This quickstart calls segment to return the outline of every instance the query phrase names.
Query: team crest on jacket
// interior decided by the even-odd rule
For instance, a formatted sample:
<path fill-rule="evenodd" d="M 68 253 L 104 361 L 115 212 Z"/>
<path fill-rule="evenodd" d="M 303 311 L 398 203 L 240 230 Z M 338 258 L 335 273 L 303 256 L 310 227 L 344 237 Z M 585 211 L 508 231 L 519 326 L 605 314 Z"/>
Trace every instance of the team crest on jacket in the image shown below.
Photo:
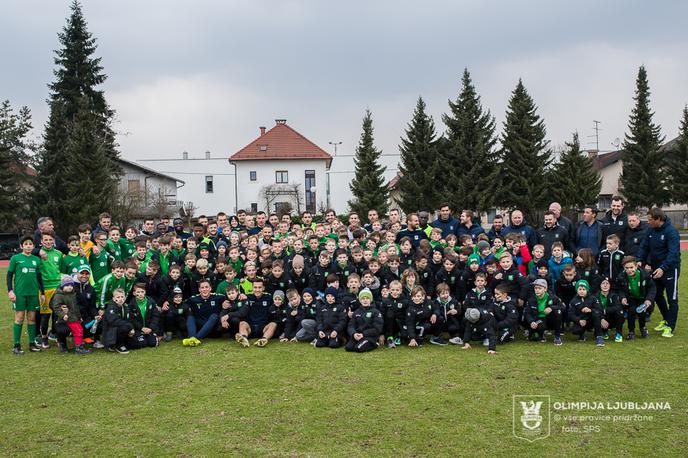
<path fill-rule="evenodd" d="M 550 395 L 535 395 L 531 396 L 523 395 L 513 395 L 512 407 L 513 421 L 513 435 L 518 438 L 531 442 L 545 438 L 550 435 Z"/>

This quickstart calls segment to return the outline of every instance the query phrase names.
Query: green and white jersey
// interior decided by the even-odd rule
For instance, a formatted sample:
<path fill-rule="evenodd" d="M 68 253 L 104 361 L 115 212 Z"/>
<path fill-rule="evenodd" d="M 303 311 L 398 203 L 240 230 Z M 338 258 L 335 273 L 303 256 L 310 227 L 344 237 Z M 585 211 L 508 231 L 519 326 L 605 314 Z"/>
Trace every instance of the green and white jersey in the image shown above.
<path fill-rule="evenodd" d="M 92 275 L 93 279 L 95 283 L 99 282 L 102 278 L 109 274 L 111 270 L 111 266 L 113 259 L 111 255 L 104 249 L 102 249 L 97 257 L 94 252 L 92 252 L 89 261 L 91 267 Z"/>
<path fill-rule="evenodd" d="M 8 271 L 14 273 L 13 281 L 13 285 L 12 289 L 16 296 L 33 296 L 37 297 L 40 293 L 40 287 L 38 281 L 38 273 L 42 264 L 42 260 L 38 257 L 34 255 L 26 255 L 20 253 L 13 256 L 10 260 Z"/>
<path fill-rule="evenodd" d="M 46 259 L 41 261 L 40 270 L 43 282 L 43 285 L 46 290 L 50 290 L 59 288 L 62 276 L 64 254 L 60 251 L 53 247 L 51 250 L 42 249 L 46 254 Z"/>
<path fill-rule="evenodd" d="M 71 253 L 63 257 L 62 273 L 66 274 L 71 275 L 78 273 L 80 268 L 85 265 L 89 264 L 88 260 L 84 257 L 77 254 L 73 256 Z"/>

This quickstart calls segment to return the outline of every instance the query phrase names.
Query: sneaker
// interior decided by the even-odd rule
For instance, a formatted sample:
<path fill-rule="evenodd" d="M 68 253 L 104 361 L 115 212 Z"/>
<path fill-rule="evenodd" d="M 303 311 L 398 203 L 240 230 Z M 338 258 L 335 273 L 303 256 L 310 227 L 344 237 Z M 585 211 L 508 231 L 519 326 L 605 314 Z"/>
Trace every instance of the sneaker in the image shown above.
<path fill-rule="evenodd" d="M 56 334 L 52 331 L 51 331 L 48 336 L 49 341 L 57 342 L 57 338 Z"/>
<path fill-rule="evenodd" d="M 49 349 L 50 347 L 49 343 L 49 339 L 46 337 L 44 337 L 41 339 L 40 346 L 42 349 Z"/>
<path fill-rule="evenodd" d="M 92 344 L 94 343 L 94 339 L 93 339 L 89 337 L 85 338 L 84 339 L 84 343 L 87 344 Z"/>
<path fill-rule="evenodd" d="M 41 351 L 41 347 L 35 343 L 31 343 L 29 346 L 29 350 L 32 352 L 39 352 Z"/>
<path fill-rule="evenodd" d="M 313 339 L 310 343 L 310 345 L 314 346 L 315 347 L 316 347 L 317 341 L 317 339 Z"/>
<path fill-rule="evenodd" d="M 540 343 L 544 343 L 546 342 L 546 338 L 544 333 L 543 333 L 539 340 Z"/>
<path fill-rule="evenodd" d="M 560 336 L 556 335 L 554 338 L 554 345 L 557 346 L 561 346 L 563 344 L 562 340 Z"/>
<path fill-rule="evenodd" d="M 116 347 L 115 350 L 117 353 L 122 354 L 129 354 L 129 351 L 126 346 L 122 345 L 123 346 Z"/>
<path fill-rule="evenodd" d="M 641 338 L 647 338 L 649 336 L 649 332 L 648 332 L 647 328 L 641 328 Z"/>
<path fill-rule="evenodd" d="M 99 341 L 95 341 L 93 345 L 93 348 L 97 349 L 101 349 L 105 348 L 104 344 L 103 344 Z"/>
<path fill-rule="evenodd" d="M 667 327 L 667 322 L 664 320 L 663 320 L 659 322 L 658 326 L 655 327 L 654 330 L 660 332 L 664 331 L 668 326 Z"/>
<path fill-rule="evenodd" d="M 529 338 L 531 334 L 531 331 L 529 329 L 525 329 L 524 332 L 524 337 Z"/>
<path fill-rule="evenodd" d="M 489 339 L 487 338 L 485 338 L 482 343 L 483 346 L 489 346 Z"/>
<path fill-rule="evenodd" d="M 394 342 L 395 346 L 399 346 L 401 345 L 401 341 L 400 337 L 398 337 L 394 339 Z"/>
<path fill-rule="evenodd" d="M 463 341 L 460 337 L 456 336 L 458 337 L 453 337 L 449 339 L 449 343 L 455 345 L 463 345 Z"/>
<path fill-rule="evenodd" d="M 662 333 L 662 337 L 670 338 L 674 336 L 672 331 L 670 327 L 667 326 Z"/>
<path fill-rule="evenodd" d="M 586 336 L 584 332 L 583 334 L 579 335 L 578 340 L 580 342 L 585 342 L 586 340 Z"/>
<path fill-rule="evenodd" d="M 201 341 L 195 337 L 191 337 L 188 339 L 192 342 L 192 346 L 197 346 L 202 344 L 202 341 Z"/>
<path fill-rule="evenodd" d="M 387 341 L 387 348 L 396 348 L 396 345 L 394 339 L 390 338 Z"/>
<path fill-rule="evenodd" d="M 614 341 L 617 343 L 619 343 L 623 342 L 623 337 L 621 333 L 616 333 Z"/>
<path fill-rule="evenodd" d="M 91 353 L 91 350 L 85 348 L 83 344 L 81 344 L 75 348 L 75 353 L 81 355 L 86 355 Z"/>
<path fill-rule="evenodd" d="M 192 346 L 191 340 L 190 338 L 186 338 L 182 340 L 182 345 L 186 347 L 188 346 Z"/>
<path fill-rule="evenodd" d="M 114 346 L 111 346 L 107 347 L 107 349 L 108 352 L 113 352 L 113 353 L 117 351 L 115 347 Z"/>
<path fill-rule="evenodd" d="M 599 347 L 603 347 L 605 346 L 604 337 L 602 336 L 597 336 L 596 339 L 596 346 Z"/>
<path fill-rule="evenodd" d="M 58 348 L 60 353 L 68 353 L 68 349 L 67 345 L 63 344 L 59 342 L 58 343 Z"/>
<path fill-rule="evenodd" d="M 430 340 L 430 343 L 434 345 L 445 346 L 447 346 L 448 342 L 444 339 L 443 338 L 438 336 L 438 337 L 433 336 Z"/>
<path fill-rule="evenodd" d="M 235 339 L 242 347 L 246 348 L 250 346 L 250 344 L 247 338 L 239 333 L 236 333 L 235 335 Z"/>
<path fill-rule="evenodd" d="M 630 340 L 635 340 L 635 333 L 631 331 L 632 332 L 629 332 L 627 336 L 627 340 L 632 341 Z"/>
<path fill-rule="evenodd" d="M 15 345 L 13 348 L 12 353 L 17 356 L 25 354 L 21 347 L 20 345 Z"/>
<path fill-rule="evenodd" d="M 607 331 L 605 331 L 603 335 L 604 340 L 608 340 L 609 338 L 609 332 Z"/>
<path fill-rule="evenodd" d="M 166 342 L 171 342 L 169 341 L 173 340 L 173 334 L 170 332 L 166 332 L 164 336 L 165 343 Z"/>
<path fill-rule="evenodd" d="M 264 347 L 268 344 L 268 340 L 264 338 L 260 338 L 255 342 L 254 343 L 255 346 L 260 347 Z"/>

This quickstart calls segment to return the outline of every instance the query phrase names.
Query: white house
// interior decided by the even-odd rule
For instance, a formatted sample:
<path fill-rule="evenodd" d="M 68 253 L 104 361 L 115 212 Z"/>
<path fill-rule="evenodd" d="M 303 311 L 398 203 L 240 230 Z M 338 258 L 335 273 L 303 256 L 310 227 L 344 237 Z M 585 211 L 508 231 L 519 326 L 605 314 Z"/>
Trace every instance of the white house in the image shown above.
<path fill-rule="evenodd" d="M 326 207 L 328 190 L 327 175 L 332 159 L 328 153 L 288 125 L 284 119 L 277 119 L 274 127 L 266 131 L 265 127 L 259 127 L 260 135 L 229 158 L 229 163 L 236 169 L 236 208 L 254 212 L 259 210 L 271 212 L 289 208 L 294 212 L 310 211 L 315 212 Z"/>
<path fill-rule="evenodd" d="M 195 207 L 194 215 L 213 215 L 220 211 L 233 213 L 235 209 L 235 194 L 234 169 L 228 162 L 226 156 L 214 158 L 208 150 L 201 157 L 195 157 L 186 152 L 176 158 L 154 159 L 142 159 L 137 162 L 183 179 L 185 183 L 183 187 L 179 189 L 178 198 L 180 206 L 191 204 Z"/>
<path fill-rule="evenodd" d="M 185 185 L 185 181 L 145 166 L 138 163 L 119 158 L 118 161 L 123 170 L 123 174 L 120 180 L 120 187 L 122 191 L 135 194 L 140 194 L 142 199 L 141 208 L 144 213 L 153 207 L 157 207 L 162 203 L 166 204 L 171 214 L 176 213 L 179 205 L 178 198 L 178 189 Z"/>

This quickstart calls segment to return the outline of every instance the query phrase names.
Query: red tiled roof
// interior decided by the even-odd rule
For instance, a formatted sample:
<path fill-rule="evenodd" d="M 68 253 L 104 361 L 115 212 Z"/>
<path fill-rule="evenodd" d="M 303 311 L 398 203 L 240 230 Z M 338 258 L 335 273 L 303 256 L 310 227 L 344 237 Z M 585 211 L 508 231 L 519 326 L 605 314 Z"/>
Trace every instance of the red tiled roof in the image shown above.
<path fill-rule="evenodd" d="M 396 175 L 388 182 L 387 187 L 388 189 L 392 190 L 397 189 L 400 178 L 403 177 L 403 173 L 399 171 L 398 171 Z"/>
<path fill-rule="evenodd" d="M 600 170 L 618 161 L 623 159 L 624 150 L 615 151 L 595 156 L 593 160 L 593 167 L 598 170 Z"/>
<path fill-rule="evenodd" d="M 246 146 L 228 158 L 232 161 L 261 160 L 288 159 L 323 159 L 329 161 L 333 160 L 331 156 L 321 148 L 287 125 L 285 120 L 276 120 L 276 125 L 271 129 L 258 137 Z"/>

